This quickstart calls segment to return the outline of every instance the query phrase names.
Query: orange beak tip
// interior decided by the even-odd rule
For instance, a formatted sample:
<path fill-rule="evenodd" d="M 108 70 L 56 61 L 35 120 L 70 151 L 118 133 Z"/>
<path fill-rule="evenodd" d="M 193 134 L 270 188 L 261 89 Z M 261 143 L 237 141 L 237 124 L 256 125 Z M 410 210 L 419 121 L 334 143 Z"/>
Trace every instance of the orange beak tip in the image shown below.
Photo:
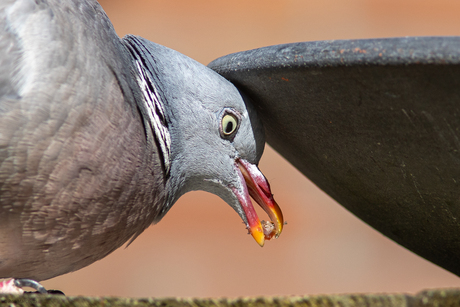
<path fill-rule="evenodd" d="M 262 247 L 264 246 L 265 240 L 265 236 L 263 231 L 261 227 L 255 227 L 251 228 L 248 228 L 249 232 L 258 244 Z"/>

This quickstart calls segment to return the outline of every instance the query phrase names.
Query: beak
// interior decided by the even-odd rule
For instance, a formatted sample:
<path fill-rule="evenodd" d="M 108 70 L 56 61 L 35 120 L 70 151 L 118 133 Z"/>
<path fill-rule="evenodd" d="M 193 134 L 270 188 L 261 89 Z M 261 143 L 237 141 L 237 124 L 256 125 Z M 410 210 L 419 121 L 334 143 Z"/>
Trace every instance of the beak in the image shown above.
<path fill-rule="evenodd" d="M 261 247 L 264 245 L 265 240 L 270 240 L 274 235 L 277 239 L 282 230 L 284 223 L 283 216 L 281 210 L 273 198 L 269 184 L 265 177 L 260 171 L 257 166 L 242 159 L 237 159 L 236 164 L 237 168 L 243 188 L 242 192 L 238 192 L 235 188 L 234 191 L 239 201 L 246 216 L 248 224 L 247 227 L 250 233 Z M 253 198 L 268 215 L 270 218 L 271 222 L 260 221 L 255 211 L 250 198 L 249 195 Z"/>

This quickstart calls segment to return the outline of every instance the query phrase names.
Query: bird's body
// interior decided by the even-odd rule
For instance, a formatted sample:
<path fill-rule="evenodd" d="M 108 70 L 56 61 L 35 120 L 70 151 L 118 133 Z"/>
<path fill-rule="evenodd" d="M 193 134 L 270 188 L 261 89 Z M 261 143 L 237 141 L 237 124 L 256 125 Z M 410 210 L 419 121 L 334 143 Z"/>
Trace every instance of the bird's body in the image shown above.
<path fill-rule="evenodd" d="M 82 268 L 102 258 L 139 234 L 151 224 L 160 220 L 178 198 L 187 191 L 199 189 L 215 193 L 228 202 L 241 216 L 258 242 L 262 245 L 258 220 L 250 203 L 248 193 L 272 200 L 268 185 L 256 166 L 263 149 L 263 132 L 255 114 L 232 85 L 212 71 L 177 52 L 133 36 L 120 39 L 97 1 L 7 0 L 0 3 L 0 277 L 28 278 L 42 280 Z M 274 212 L 278 236 L 282 226 L 282 217 L 276 204 L 266 212 Z M 228 116 L 236 123 L 226 131 L 221 125 Z"/>
<path fill-rule="evenodd" d="M 105 256 L 150 225 L 159 213 L 159 205 L 165 202 L 165 181 L 157 147 L 149 140 L 136 104 L 136 82 L 126 83 L 134 68 L 123 45 L 116 43 L 118 39 L 111 28 L 100 27 L 99 23 L 104 21 L 102 9 L 95 3 L 64 0 L 61 6 L 42 5 L 24 0 L 1 4 L 1 52 L 0 159 L 0 277 L 26 277 L 41 280 L 81 268 Z M 31 47 L 40 51 L 33 53 L 27 52 Z M 99 39 L 107 43 L 96 44 Z M 62 48 L 70 43 L 71 48 Z"/>

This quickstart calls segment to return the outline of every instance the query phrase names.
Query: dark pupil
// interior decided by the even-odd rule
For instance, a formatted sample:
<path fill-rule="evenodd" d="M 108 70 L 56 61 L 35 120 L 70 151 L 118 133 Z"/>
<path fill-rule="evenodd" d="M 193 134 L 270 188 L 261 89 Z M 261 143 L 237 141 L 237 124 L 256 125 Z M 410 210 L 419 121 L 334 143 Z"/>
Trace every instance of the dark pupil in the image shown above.
<path fill-rule="evenodd" d="M 228 133 L 232 132 L 233 128 L 233 124 L 232 122 L 228 122 L 225 129 L 225 132 Z"/>

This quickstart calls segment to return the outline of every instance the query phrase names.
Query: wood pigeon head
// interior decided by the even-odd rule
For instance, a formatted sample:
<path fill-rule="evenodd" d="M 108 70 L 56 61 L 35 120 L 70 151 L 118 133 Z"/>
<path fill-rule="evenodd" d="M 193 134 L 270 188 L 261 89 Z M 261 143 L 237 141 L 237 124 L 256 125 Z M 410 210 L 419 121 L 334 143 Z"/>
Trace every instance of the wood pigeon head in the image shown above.
<path fill-rule="evenodd" d="M 209 68 L 176 51 L 139 37 L 130 35 L 122 39 L 129 49 L 139 70 L 138 81 L 146 97 L 151 97 L 152 108 L 146 107 L 144 112 L 157 114 L 149 117 L 156 126 L 165 128 L 162 136 L 158 137 L 163 154 L 163 162 L 166 178 L 167 200 L 156 220 L 159 221 L 181 195 L 192 190 L 202 190 L 216 194 L 229 204 L 241 217 L 247 226 L 249 231 L 259 245 L 264 246 L 264 240 L 280 234 L 283 226 L 283 217 L 281 211 L 272 196 L 268 182 L 257 166 L 263 152 L 265 142 L 263 126 L 249 100 L 231 83 Z M 261 223 L 252 205 L 250 195 L 266 211 L 273 223 Z"/>

